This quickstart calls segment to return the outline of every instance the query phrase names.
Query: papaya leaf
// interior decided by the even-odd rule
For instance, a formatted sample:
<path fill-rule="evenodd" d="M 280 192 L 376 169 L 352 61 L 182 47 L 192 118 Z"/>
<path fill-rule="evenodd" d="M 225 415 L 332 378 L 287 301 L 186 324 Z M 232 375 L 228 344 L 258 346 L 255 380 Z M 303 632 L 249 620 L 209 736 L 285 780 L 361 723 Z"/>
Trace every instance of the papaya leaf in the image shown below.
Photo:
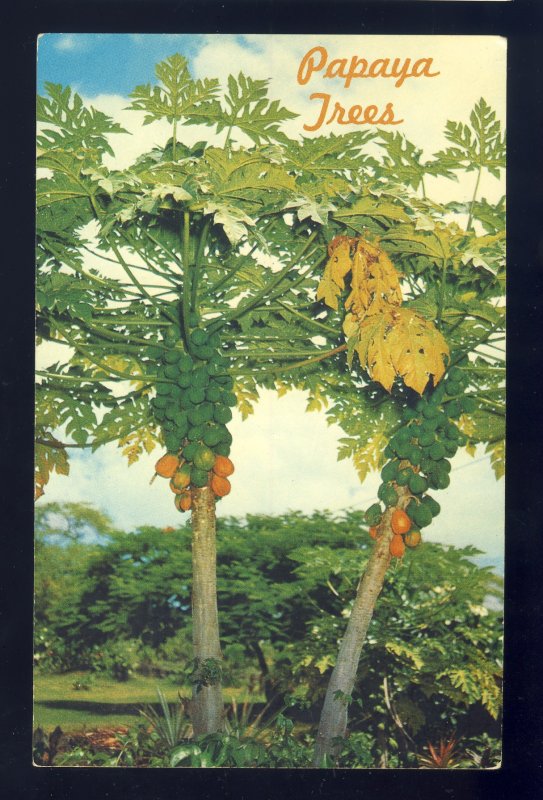
<path fill-rule="evenodd" d="M 338 297 L 340 293 L 340 287 L 334 282 L 330 273 L 325 271 L 324 275 L 320 282 L 317 290 L 316 299 L 319 300 L 324 300 L 325 304 L 334 310 L 338 310 Z"/>
<path fill-rule="evenodd" d="M 337 309 L 338 296 L 344 284 L 344 277 L 352 266 L 351 291 L 345 303 L 347 313 L 342 327 L 348 343 L 348 365 L 351 366 L 353 351 L 357 353 L 362 367 L 367 370 L 371 378 L 390 392 L 396 378 L 401 377 L 406 385 L 421 394 L 432 377 L 436 385 L 445 373 L 444 357 L 450 352 L 447 343 L 433 323 L 408 308 L 401 308 L 402 296 L 398 274 L 385 252 L 380 248 L 362 239 L 354 240 L 339 237 L 330 244 L 330 257 L 317 292 L 317 299 L 324 298 L 328 305 Z M 355 241 L 357 246 L 351 263 L 350 248 Z"/>
<path fill-rule="evenodd" d="M 458 122 L 448 121 L 445 128 L 445 136 L 454 146 L 436 154 L 436 159 L 440 160 L 443 166 L 452 169 L 463 169 L 470 171 L 485 168 L 495 177 L 499 177 L 501 168 L 505 167 L 505 138 L 502 133 L 500 123 L 496 118 L 496 114 L 482 97 L 475 105 L 470 115 L 471 126 Z"/>
<path fill-rule="evenodd" d="M 141 396 L 122 401 L 118 401 L 116 405 L 107 411 L 98 425 L 96 426 L 92 440 L 92 448 L 93 452 L 104 443 L 115 440 L 129 444 L 128 437 L 137 431 L 136 451 L 144 440 L 149 444 L 151 436 L 156 441 L 160 441 L 156 432 L 156 425 L 151 421 L 150 416 L 148 400 L 146 396 Z"/>
<path fill-rule="evenodd" d="M 194 122 L 199 114 L 205 119 L 206 114 L 216 110 L 218 105 L 215 99 L 219 88 L 219 79 L 193 80 L 184 57 L 178 54 L 174 54 L 158 64 L 155 69 L 155 74 L 160 84 L 153 86 L 149 84 L 137 86 L 130 95 L 132 101 L 129 107 L 132 110 L 145 111 L 144 125 L 164 118 L 171 123 L 185 118 Z"/>
<path fill-rule="evenodd" d="M 69 475 L 69 465 L 68 456 L 65 448 L 57 447 L 51 447 L 38 443 L 35 445 L 35 500 L 39 499 L 44 493 L 44 487 L 48 483 L 51 473 L 55 472 L 61 475 Z M 47 432 L 44 438 L 54 440 L 51 434 Z M 36 433 L 40 432 L 37 428 Z"/>
<path fill-rule="evenodd" d="M 361 197 L 350 206 L 335 213 L 334 218 L 338 221 L 346 224 L 363 226 L 364 222 L 369 218 L 381 218 L 388 221 L 405 222 L 409 222 L 410 218 L 406 213 L 403 207 L 386 200 L 379 199 L 368 194 Z"/>
<path fill-rule="evenodd" d="M 336 211 L 336 206 L 326 200 L 319 202 L 317 200 L 309 198 L 295 198 L 288 202 L 285 208 L 293 208 L 297 209 L 296 213 L 299 220 L 309 219 L 322 225 L 327 223 L 330 212 Z"/>
<path fill-rule="evenodd" d="M 505 476 L 505 439 L 495 442 L 491 442 L 486 445 L 485 452 L 490 454 L 490 459 L 491 465 L 497 480 Z"/>
<path fill-rule="evenodd" d="M 127 435 L 119 440 L 119 445 L 122 449 L 122 454 L 127 457 L 129 466 L 137 462 L 144 451 L 149 455 L 157 445 L 157 438 L 152 434 L 150 430 L 145 427 Z"/>
<path fill-rule="evenodd" d="M 422 161 L 422 150 L 418 148 L 399 132 L 389 132 L 383 130 L 379 132 L 378 144 L 385 149 L 384 167 L 392 172 L 397 179 L 416 190 L 420 188 L 426 175 L 441 176 L 451 179 L 456 179 L 454 172 L 438 159 L 427 161 Z"/>
<path fill-rule="evenodd" d="M 237 408 L 241 415 L 242 420 L 246 420 L 250 415 L 254 413 L 254 403 L 258 401 L 259 397 L 258 391 L 256 387 L 256 382 L 251 378 L 247 378 L 243 380 L 238 380 L 234 387 L 234 392 L 237 399 Z"/>
<path fill-rule="evenodd" d="M 362 367 L 368 370 L 370 377 L 382 385 L 389 393 L 396 376 L 396 372 L 386 345 L 386 338 L 393 325 L 392 315 L 377 314 L 366 317 L 361 323 L 359 331 L 359 340 L 355 349 L 359 357 Z"/>
<path fill-rule="evenodd" d="M 233 128 L 237 128 L 258 145 L 263 142 L 288 142 L 287 136 L 280 130 L 280 125 L 290 119 L 295 119 L 298 115 L 281 106 L 278 100 L 269 100 L 267 94 L 268 81 L 251 79 L 240 72 L 237 77 L 228 75 L 228 90 L 224 98 L 227 109 L 225 110 L 217 104 L 200 110 L 196 113 L 189 115 L 188 124 L 205 124 L 215 126 L 218 133 L 227 128 L 229 138 Z"/>
<path fill-rule="evenodd" d="M 317 184 L 324 189 L 327 181 L 334 178 L 336 173 L 348 170 L 359 174 L 366 171 L 376 161 L 363 151 L 363 147 L 377 135 L 372 131 L 360 131 L 348 134 L 321 136 L 313 138 L 302 137 L 301 142 L 295 141 L 290 141 L 287 148 L 281 152 L 281 161 L 289 172 L 294 172 L 303 186 Z"/>
<path fill-rule="evenodd" d="M 255 226 L 255 221 L 246 214 L 227 205 L 210 202 L 204 208 L 204 214 L 213 214 L 214 223 L 222 226 L 227 237 L 232 244 L 237 244 L 247 232 L 247 226 Z"/>
<path fill-rule="evenodd" d="M 381 422 L 370 434 L 366 443 L 362 445 L 358 442 L 355 450 L 352 455 L 352 460 L 360 480 L 362 483 L 372 470 L 377 470 L 382 466 L 383 456 L 383 452 L 388 441 L 387 423 Z"/>
<path fill-rule="evenodd" d="M 413 226 L 402 225 L 394 228 L 381 236 L 381 240 L 386 243 L 387 251 L 391 253 L 420 254 L 436 260 L 441 260 L 444 254 L 439 240 L 433 231 L 419 231 Z"/>
<path fill-rule="evenodd" d="M 93 149 L 113 155 L 114 151 L 105 136 L 114 133 L 127 133 L 127 131 L 105 114 L 90 107 L 86 107 L 78 93 L 72 93 L 71 88 L 49 82 L 45 82 L 45 90 L 48 97 L 38 96 L 36 110 L 40 130 L 37 140 L 38 147 L 45 152 L 52 149 L 61 148 L 67 152 L 82 149 Z"/>

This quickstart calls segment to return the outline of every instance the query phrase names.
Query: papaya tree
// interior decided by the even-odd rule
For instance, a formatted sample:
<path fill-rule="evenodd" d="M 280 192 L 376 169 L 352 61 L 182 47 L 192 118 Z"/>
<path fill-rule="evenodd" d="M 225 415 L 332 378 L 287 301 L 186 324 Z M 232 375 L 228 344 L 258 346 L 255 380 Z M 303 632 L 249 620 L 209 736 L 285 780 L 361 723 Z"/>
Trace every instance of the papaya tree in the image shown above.
<path fill-rule="evenodd" d="M 471 125 L 449 122 L 444 133 L 453 146 L 435 156 L 442 168 L 477 173 L 471 203 L 440 205 L 427 200 L 423 181 L 427 165 L 420 165 L 420 153 L 396 135 L 383 135 L 387 166 L 394 166 L 398 180 L 415 189 L 422 188 L 423 199 L 411 207 L 418 208 L 418 222 L 389 229 L 380 238 L 380 247 L 371 246 L 362 239 L 344 236 L 334 239 L 318 294 L 334 309 L 342 296 L 345 310 L 343 329 L 347 343 L 349 365 L 355 356 L 375 387 L 377 407 L 389 401 L 383 427 L 372 425 L 370 435 L 359 429 L 352 400 L 342 412 L 356 438 L 344 441 L 345 451 L 358 457 L 362 479 L 371 466 L 382 469 L 377 501 L 367 510 L 366 519 L 375 544 L 357 590 L 326 693 L 315 748 L 314 766 L 326 764 L 339 750 L 347 728 L 348 712 L 361 652 L 390 561 L 421 544 L 421 532 L 440 512 L 440 506 L 428 490 L 444 490 L 450 485 L 451 459 L 462 446 L 474 451 L 474 444 L 485 442 L 497 479 L 504 474 L 504 395 L 504 199 L 493 205 L 476 197 L 484 169 L 498 178 L 505 159 L 504 139 L 494 113 L 482 98 L 470 114 Z M 444 221 L 449 211 L 466 215 L 464 225 Z M 395 254 L 403 274 L 403 282 L 384 249 Z M 369 409 L 363 407 L 358 416 L 366 422 Z M 346 277 L 350 276 L 349 292 L 343 292 Z"/>
<path fill-rule="evenodd" d="M 172 136 L 121 171 L 106 165 L 114 153 L 112 141 L 123 129 L 99 110 L 88 108 L 70 88 L 47 83 L 47 96 L 38 98 L 37 339 L 66 347 L 66 358 L 38 373 L 36 437 L 36 495 L 42 494 L 50 472 L 68 473 L 68 449 L 118 442 L 130 463 L 159 444 L 167 451 L 157 463 L 156 473 L 169 479 L 177 509 L 191 510 L 193 533 L 194 694 L 192 712 L 196 735 L 221 728 L 220 648 L 215 583 L 215 503 L 229 492 L 233 465 L 228 457 L 232 438 L 227 428 L 234 405 L 247 414 L 261 385 L 274 386 L 277 375 L 317 363 L 339 352 L 337 328 L 313 314 L 319 268 L 326 256 L 326 223 L 329 213 L 360 190 L 350 184 L 371 162 L 361 149 L 370 136 L 364 133 L 300 142 L 288 140 L 279 125 L 296 116 L 268 97 L 266 81 L 230 76 L 223 94 L 217 79 L 192 80 L 185 58 L 176 54 L 156 67 L 157 84 L 135 87 L 130 108 L 144 112 L 144 124 L 167 119 Z M 182 142 L 181 130 L 193 125 L 213 127 L 221 145 Z M 320 380 L 313 371 L 305 381 L 315 403 L 320 395 Z M 380 203 L 368 197 L 368 213 Z"/>
<path fill-rule="evenodd" d="M 50 471 L 69 472 L 68 449 L 117 442 L 130 463 L 159 444 L 166 452 L 157 462 L 156 473 L 168 479 L 178 511 L 190 510 L 192 519 L 194 672 L 192 716 L 196 735 L 220 730 L 222 713 L 220 646 L 216 594 L 215 506 L 230 490 L 231 407 L 249 414 L 261 388 L 306 390 L 310 409 L 329 405 L 329 415 L 347 432 L 339 457 L 352 457 L 362 477 L 393 454 L 391 437 L 414 398 L 433 391 L 456 359 L 477 353 L 456 367 L 468 371 L 476 399 L 473 409 L 459 408 L 466 443 L 487 442 L 500 464 L 501 367 L 492 353 L 504 314 L 493 300 L 502 294 L 503 208 L 475 199 L 468 206 L 434 204 L 426 197 L 424 175 L 453 177 L 458 168 L 499 170 L 501 154 L 491 130 L 496 123 L 482 100 L 474 114 L 485 131 L 448 130 L 454 147 L 423 163 L 420 152 L 400 136 L 370 131 L 297 139 L 286 137 L 281 125 L 296 116 L 268 97 L 266 81 L 230 75 L 223 90 L 217 79 L 193 80 L 185 59 L 177 54 L 156 66 L 156 84 L 135 87 L 130 108 L 144 113 L 144 124 L 165 119 L 172 128 L 169 140 L 137 158 L 127 170 L 112 168 L 113 141 L 123 128 L 63 86 L 46 84 L 47 96 L 38 98 L 37 339 L 66 347 L 66 358 L 38 373 L 36 437 L 37 496 L 43 493 Z M 408 369 L 397 352 L 413 328 L 429 342 L 429 360 L 408 357 Z M 376 316 L 395 323 L 394 369 L 385 369 L 388 326 L 374 326 Z M 195 141 L 187 132 L 193 124 L 213 128 L 213 142 Z M 368 313 L 376 296 L 394 311 Z M 348 298 L 343 298 L 348 271 L 354 275 Z M 376 550 L 389 546 L 381 526 Z M 401 281 L 386 254 L 401 264 Z M 410 487 L 397 493 L 407 507 Z M 384 282 L 375 284 L 377 267 L 384 269 Z M 465 228 L 452 220 L 467 215 Z M 326 752 L 334 736 L 324 735 Z"/>

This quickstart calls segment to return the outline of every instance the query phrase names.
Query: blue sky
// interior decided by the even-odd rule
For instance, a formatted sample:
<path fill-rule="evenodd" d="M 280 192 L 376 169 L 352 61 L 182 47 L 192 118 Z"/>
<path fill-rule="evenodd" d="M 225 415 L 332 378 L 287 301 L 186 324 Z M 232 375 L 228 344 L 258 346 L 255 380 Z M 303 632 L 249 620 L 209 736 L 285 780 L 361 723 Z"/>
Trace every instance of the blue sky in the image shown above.
<path fill-rule="evenodd" d="M 128 95 L 135 86 L 154 81 L 154 64 L 178 51 L 191 58 L 198 52 L 204 37 L 200 35 L 152 34 L 44 34 L 38 41 L 38 92 L 43 93 L 45 81 L 76 86 L 79 92 L 87 96 L 105 93 Z"/>
<path fill-rule="evenodd" d="M 38 46 L 38 90 L 42 93 L 46 81 L 70 86 L 97 107 L 116 118 L 133 133 L 114 141 L 123 167 L 162 137 L 164 142 L 171 133 L 159 123 L 144 127 L 126 110 L 128 93 L 138 84 L 154 82 L 154 64 L 178 51 L 189 58 L 191 70 L 196 77 L 222 77 L 240 70 L 256 78 L 272 77 L 270 95 L 299 113 L 309 112 L 308 95 L 320 86 L 298 87 L 294 78 L 301 55 L 314 44 L 316 37 L 279 37 L 152 34 L 65 34 L 43 34 Z M 374 499 L 379 481 L 375 474 L 361 486 L 351 462 L 336 460 L 338 440 L 343 431 L 327 425 L 324 414 L 304 414 L 305 398 L 295 391 L 282 400 L 265 392 L 252 417 L 244 423 L 235 415 L 231 428 L 234 438 L 233 458 L 236 464 L 232 494 L 219 505 L 218 514 L 281 513 L 291 510 L 366 508 Z M 317 37 L 334 56 L 361 52 L 376 57 L 393 50 L 434 55 L 442 75 L 433 95 L 425 97 L 413 82 L 395 91 L 384 81 L 364 85 L 365 96 L 378 101 L 393 98 L 406 120 L 404 132 L 416 143 L 429 143 L 432 152 L 443 146 L 442 133 L 446 119 L 467 119 L 474 102 L 483 94 L 504 118 L 505 78 L 497 65 L 504 56 L 502 41 L 489 37 L 399 37 L 363 37 Z M 69 478 L 53 475 L 43 501 L 86 501 L 106 512 L 120 528 L 132 529 L 144 524 L 173 525 L 179 520 L 167 488 L 156 482 L 149 488 L 157 450 L 128 469 L 116 446 L 110 445 L 93 454 L 75 454 Z M 427 537 L 452 544 L 475 544 L 501 566 L 503 562 L 504 481 L 496 482 L 488 458 L 481 449 L 474 460 L 464 454 L 454 458 L 451 488 L 437 497 L 444 511 L 428 531 Z M 443 184 L 451 199 L 464 200 L 471 198 L 474 176 L 469 175 L 465 186 Z M 482 195 L 495 200 L 504 192 L 503 182 L 484 177 Z M 254 474 L 255 452 L 265 461 L 267 470 Z M 201 132 L 193 128 L 185 135 L 202 138 Z M 48 358 L 41 356 L 44 369 Z M 49 363 L 59 359 L 56 352 Z"/>

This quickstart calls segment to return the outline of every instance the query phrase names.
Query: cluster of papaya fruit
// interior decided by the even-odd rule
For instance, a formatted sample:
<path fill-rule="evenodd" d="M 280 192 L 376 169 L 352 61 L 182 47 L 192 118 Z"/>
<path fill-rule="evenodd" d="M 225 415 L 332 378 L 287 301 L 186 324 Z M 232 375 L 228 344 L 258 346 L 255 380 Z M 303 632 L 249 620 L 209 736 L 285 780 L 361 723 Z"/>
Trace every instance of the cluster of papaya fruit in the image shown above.
<path fill-rule="evenodd" d="M 237 402 L 233 389 L 233 380 L 227 370 L 228 361 L 220 352 L 220 339 L 217 333 L 211 334 L 197 326 L 190 332 L 189 353 L 182 344 L 180 330 L 172 327 L 164 335 L 165 350 L 157 369 L 156 397 L 151 401 L 154 415 L 161 424 L 167 453 L 157 464 L 156 473 L 170 479 L 170 486 L 176 495 L 176 506 L 182 511 L 189 504 L 190 488 L 201 488 L 210 484 L 218 497 L 225 496 L 230 490 L 228 477 L 233 471 L 233 464 L 228 458 L 233 438 L 226 425 L 232 418 L 232 408 Z"/>
<path fill-rule="evenodd" d="M 196 461 L 191 463 L 176 455 L 167 453 L 159 459 L 155 466 L 155 472 L 162 477 L 169 479 L 169 486 L 175 497 L 175 507 L 182 512 L 190 510 L 192 506 L 192 489 L 209 486 L 217 498 L 225 496 L 230 493 L 231 487 L 228 477 L 234 472 L 234 465 L 228 457 L 219 454 L 213 455 L 210 461 L 205 451 L 200 451 L 195 455 Z M 199 473 L 205 474 L 205 483 L 201 482 Z M 194 475 L 198 483 L 195 483 Z"/>
<path fill-rule="evenodd" d="M 475 411 L 475 401 L 471 397 L 463 395 L 467 382 L 460 367 L 452 367 L 448 372 L 446 379 L 429 394 L 420 398 L 414 407 L 408 405 L 403 412 L 401 425 L 388 442 L 384 452 L 388 460 L 381 471 L 382 482 L 378 490 L 379 503 L 375 503 L 366 511 L 366 521 L 370 528 L 370 535 L 375 539 L 384 512 L 382 506 L 393 509 L 391 520 L 393 535 L 390 545 L 391 555 L 398 558 L 404 555 L 405 547 L 416 547 L 421 541 L 420 529 L 429 525 L 440 512 L 439 503 L 427 493 L 428 489 L 440 490 L 449 487 L 451 464 L 449 459 L 455 455 L 459 447 L 466 444 L 467 438 L 453 421 L 465 413 Z M 405 509 L 399 507 L 398 487 L 406 487 L 410 497 Z"/>

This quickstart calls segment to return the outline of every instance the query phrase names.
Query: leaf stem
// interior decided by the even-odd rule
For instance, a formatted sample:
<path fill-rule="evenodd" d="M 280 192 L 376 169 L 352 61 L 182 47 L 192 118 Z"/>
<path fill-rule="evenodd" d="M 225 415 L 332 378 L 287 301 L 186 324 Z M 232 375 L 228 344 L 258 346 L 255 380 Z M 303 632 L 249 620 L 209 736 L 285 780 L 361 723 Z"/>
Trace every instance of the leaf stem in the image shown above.
<path fill-rule="evenodd" d="M 257 243 L 255 243 L 250 252 L 244 256 L 238 257 L 233 268 L 229 269 L 227 273 L 218 281 L 204 292 L 204 299 L 212 295 L 216 295 L 221 288 L 231 280 L 250 258 L 257 247 Z"/>
<path fill-rule="evenodd" d="M 198 302 L 198 286 L 202 261 L 210 230 L 212 225 L 213 217 L 209 215 L 204 224 L 201 233 L 196 254 L 194 268 L 192 278 L 190 305 L 192 311 L 197 312 Z"/>
<path fill-rule="evenodd" d="M 35 437 L 35 444 L 56 449 L 75 448 L 87 448 L 92 446 L 90 443 L 86 444 L 64 443 L 57 440 L 47 440 L 40 437 Z"/>
<path fill-rule="evenodd" d="M 316 363 L 344 351 L 347 349 L 347 345 L 345 344 L 338 347 L 315 356 L 293 364 L 287 365 L 282 365 L 275 367 L 259 370 L 258 372 L 244 373 L 242 374 L 251 374 L 258 378 L 261 375 L 279 372 L 289 372 L 296 369 Z"/>
<path fill-rule="evenodd" d="M 174 315 L 166 308 L 157 303 L 154 297 L 150 294 L 147 291 L 134 274 L 124 259 L 115 243 L 110 241 L 110 246 L 118 259 L 120 264 L 128 275 L 132 282 L 149 301 L 161 315 L 166 317 L 176 325 L 177 321 Z"/>
<path fill-rule="evenodd" d="M 159 320 L 132 317 L 128 318 L 125 314 L 118 317 L 104 315 L 108 313 L 113 309 L 108 309 L 103 311 L 100 309 L 94 309 L 95 315 L 98 315 L 103 322 L 121 326 L 141 326 L 164 327 L 164 323 Z M 155 343 L 150 341 L 149 343 Z"/>
<path fill-rule="evenodd" d="M 499 416 L 505 416 L 506 412 L 504 407 L 491 400 L 481 396 L 477 394 L 476 399 L 481 403 L 492 408 L 492 412 Z"/>
<path fill-rule="evenodd" d="M 178 257 L 171 249 L 167 247 L 153 236 L 148 230 L 143 230 L 148 239 L 151 241 L 167 255 L 171 258 L 178 267 L 182 267 L 182 263 Z M 173 270 L 171 274 L 175 274 Z"/>
<path fill-rule="evenodd" d="M 123 342 L 124 346 L 126 346 L 127 336 L 124 334 L 104 328 L 99 325 L 91 324 L 81 320 L 80 324 L 85 328 L 92 332 L 97 336 L 108 340 L 112 342 Z M 139 344 L 146 347 L 156 347 L 162 350 L 167 351 L 171 349 L 166 345 L 161 342 L 153 340 L 148 340 L 130 335 L 130 343 Z M 120 325 L 125 323 L 116 323 Z"/>
<path fill-rule="evenodd" d="M 111 382 L 118 382 L 121 380 L 135 380 L 135 376 L 124 376 L 121 378 L 112 377 L 84 376 L 75 376 L 49 372 L 45 370 L 36 370 L 35 374 L 40 377 L 43 377 L 54 381 L 57 380 L 65 381 L 69 383 L 76 383 L 80 385 L 83 383 L 94 382 L 98 383 Z M 144 378 L 150 382 L 155 382 L 158 380 L 158 376 L 154 375 L 145 375 Z M 160 382 L 169 383 L 173 383 L 175 382 L 164 379 Z"/>
<path fill-rule="evenodd" d="M 448 367 L 449 368 L 457 364 L 464 356 L 473 351 L 482 344 L 485 344 L 490 337 L 500 326 L 503 322 L 503 320 L 499 320 L 492 325 L 488 331 L 480 338 L 470 343 L 469 346 L 462 349 L 456 359 L 452 360 Z"/>
<path fill-rule="evenodd" d="M 238 358 L 269 359 L 280 359 L 299 358 L 305 356 L 313 356 L 313 353 L 319 352 L 317 346 L 312 350 L 286 351 L 280 352 L 257 350 L 248 350 L 237 348 L 231 351 L 226 350 L 223 354 L 227 357 Z"/>
<path fill-rule="evenodd" d="M 502 348 L 498 347 L 490 341 L 485 341 L 487 342 L 483 342 L 484 346 L 492 349 L 495 350 L 500 353 L 505 354 L 505 350 Z M 497 340 L 500 341 L 502 340 Z"/>
<path fill-rule="evenodd" d="M 147 266 L 143 267 L 140 265 L 128 265 L 134 269 L 147 270 L 156 275 L 156 276 L 168 281 L 171 285 L 177 288 L 178 286 L 178 277 L 175 272 L 165 264 L 166 272 L 159 270 L 155 265 L 154 266 L 140 246 L 128 237 L 125 232 L 121 230 L 120 232 L 128 246 L 132 248 L 137 253 Z"/>
<path fill-rule="evenodd" d="M 441 277 L 440 290 L 436 320 L 436 325 L 440 330 L 442 326 L 442 319 L 445 295 L 446 278 L 446 274 L 448 262 L 448 258 L 443 258 Z"/>
<path fill-rule="evenodd" d="M 56 259 L 65 264 L 75 271 L 76 273 L 80 274 L 90 281 L 97 284 L 102 287 L 114 290 L 128 286 L 128 284 L 123 284 L 118 281 L 111 279 L 103 279 L 88 272 L 81 267 L 73 260 L 66 256 L 66 254 L 62 255 L 57 252 L 55 248 L 51 246 L 51 242 L 49 240 L 44 245 Z"/>
<path fill-rule="evenodd" d="M 506 368 L 504 367 L 490 367 L 482 366 L 478 367 L 474 365 L 475 366 L 462 366 L 457 368 L 463 371 L 481 372 L 498 373 L 504 373 Z"/>
<path fill-rule="evenodd" d="M 159 277 L 169 281 L 174 285 L 176 285 L 170 276 L 164 272 L 160 271 L 156 266 L 154 266 L 138 247 L 126 235 L 123 231 L 119 231 L 129 246 L 131 246 L 140 256 L 147 265 L 147 267 L 134 264 L 127 264 L 133 269 L 146 270 L 152 272 Z M 83 244 L 80 247 L 95 257 L 113 264 L 118 264 L 118 260 L 100 253 Z M 174 274 L 170 269 L 169 274 Z"/>
<path fill-rule="evenodd" d="M 481 177 L 482 173 L 482 167 L 480 164 L 479 166 L 473 196 L 470 205 L 469 213 L 466 227 L 466 231 L 469 231 L 471 227 L 473 216 L 473 212 L 479 187 Z"/>
<path fill-rule="evenodd" d="M 114 375 L 130 381 L 148 379 L 148 376 L 127 374 L 105 364 L 101 361 L 88 353 L 89 346 L 79 344 L 69 335 L 64 327 L 56 319 L 56 324 L 63 336 L 74 349 L 82 354 L 86 358 L 108 374 Z"/>
<path fill-rule="evenodd" d="M 425 199 L 427 198 L 425 183 L 424 179 L 424 175 L 421 175 L 421 186 L 422 198 Z"/>
<path fill-rule="evenodd" d="M 335 329 L 315 319 L 306 316 L 282 301 L 277 300 L 278 305 L 302 320 L 307 324 L 310 324 L 319 329 L 327 333 L 331 333 L 338 336 L 338 331 Z"/>
<path fill-rule="evenodd" d="M 232 332 L 225 333 L 222 338 L 226 341 L 236 341 L 244 342 L 248 341 L 254 344 L 257 344 L 261 342 L 274 342 L 289 343 L 298 340 L 307 340 L 312 336 L 306 332 L 299 334 L 287 334 L 284 336 L 275 336 L 271 335 L 267 336 L 260 336 L 255 330 L 255 333 L 245 335 Z"/>
<path fill-rule="evenodd" d="M 190 327 L 189 320 L 191 300 L 191 271 L 189 262 L 190 258 L 190 214 L 188 210 L 183 211 L 183 279 L 182 302 L 182 321 L 186 348 L 190 353 Z"/>
<path fill-rule="evenodd" d="M 254 308 L 277 286 L 281 283 L 286 276 L 299 261 L 301 257 L 307 250 L 320 231 L 317 229 L 312 232 L 303 245 L 293 258 L 271 281 L 248 302 L 236 309 L 230 314 L 224 315 L 222 325 L 235 320 Z"/>

